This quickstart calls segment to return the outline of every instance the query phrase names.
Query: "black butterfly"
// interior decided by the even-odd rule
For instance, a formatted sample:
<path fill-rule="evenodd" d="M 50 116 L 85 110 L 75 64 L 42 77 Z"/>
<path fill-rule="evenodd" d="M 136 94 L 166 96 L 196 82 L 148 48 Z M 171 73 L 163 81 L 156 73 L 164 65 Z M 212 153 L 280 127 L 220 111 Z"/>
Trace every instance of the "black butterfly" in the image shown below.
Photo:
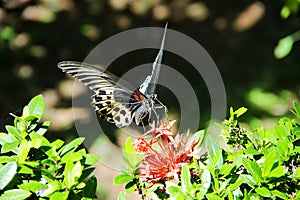
<path fill-rule="evenodd" d="M 92 105 L 95 109 L 97 116 L 107 120 L 107 121 L 115 124 L 119 129 L 130 125 L 133 121 L 138 125 L 143 125 L 143 121 L 148 115 L 148 120 L 150 120 L 152 110 L 158 120 L 158 116 L 155 109 L 163 107 L 166 113 L 166 108 L 157 98 L 155 91 L 160 71 L 166 32 L 168 26 L 166 25 L 160 49 L 152 67 L 153 67 L 151 75 L 147 76 L 144 82 L 140 86 L 139 88 L 133 91 L 119 81 L 118 83 L 119 78 L 114 75 L 89 64 L 73 61 L 65 61 L 58 63 L 58 67 L 68 74 L 82 82 L 91 90 L 96 94 L 92 94 Z M 158 102 L 161 106 L 154 106 Z"/>

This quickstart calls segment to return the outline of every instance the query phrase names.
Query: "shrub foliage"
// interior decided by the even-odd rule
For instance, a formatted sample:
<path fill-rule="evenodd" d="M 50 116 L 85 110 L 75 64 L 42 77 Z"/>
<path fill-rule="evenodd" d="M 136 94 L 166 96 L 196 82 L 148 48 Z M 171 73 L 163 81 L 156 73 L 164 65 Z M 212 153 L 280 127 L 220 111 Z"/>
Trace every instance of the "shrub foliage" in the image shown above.
<path fill-rule="evenodd" d="M 133 155 L 137 150 L 129 140 L 124 147 L 124 159 L 129 167 L 127 168 L 122 168 L 122 173 L 115 178 L 115 183 L 126 183 L 126 193 L 130 193 L 134 191 L 138 191 L 144 200 L 149 194 L 158 199 L 186 200 L 199 199 L 215 200 L 258 199 L 300 199 L 300 106 L 294 102 L 295 112 L 295 119 L 284 117 L 280 119 L 273 129 L 267 130 L 261 127 L 250 131 L 240 127 L 237 118 L 241 115 L 245 113 L 247 109 L 241 108 L 235 111 L 231 107 L 230 112 L 230 117 L 221 124 L 222 135 L 227 143 L 222 149 L 215 139 L 207 135 L 205 141 L 207 152 L 200 157 L 195 156 L 185 163 L 181 163 L 181 169 L 177 174 L 179 178 L 173 177 L 159 181 L 151 182 L 143 180 L 139 172 L 141 155 L 137 154 L 135 159 Z M 125 194 L 120 194 L 119 199 L 125 199 Z M 149 157 L 146 152 L 143 159 Z"/>
<path fill-rule="evenodd" d="M 0 133 L 0 143 L 1 147 L 0 162 L 0 199 L 10 199 L 8 200 L 20 199 L 94 199 L 95 195 L 97 183 L 95 176 L 90 176 L 94 169 L 92 166 L 99 160 L 95 155 L 87 153 L 85 149 L 79 149 L 84 139 L 78 138 L 65 145 L 63 141 L 58 139 L 51 142 L 43 136 L 46 132 L 51 122 L 47 121 L 42 122 L 41 119 L 45 106 L 43 97 L 40 95 L 32 99 L 27 106 L 24 107 L 22 116 L 17 116 L 12 114 L 14 118 L 14 125 L 5 125 L 7 133 Z"/>

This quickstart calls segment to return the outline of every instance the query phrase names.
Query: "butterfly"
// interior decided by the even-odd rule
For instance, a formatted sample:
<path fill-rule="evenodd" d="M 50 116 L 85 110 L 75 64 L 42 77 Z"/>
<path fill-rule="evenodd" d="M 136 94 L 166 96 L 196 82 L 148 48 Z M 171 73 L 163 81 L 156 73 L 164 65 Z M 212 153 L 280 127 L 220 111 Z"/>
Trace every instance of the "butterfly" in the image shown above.
<path fill-rule="evenodd" d="M 114 123 L 118 128 L 122 128 L 128 126 L 133 122 L 138 125 L 143 125 L 146 118 L 150 121 L 152 110 L 157 120 L 159 117 L 156 111 L 159 108 L 164 108 L 166 114 L 167 108 L 158 100 L 155 92 L 161 67 L 161 63 L 162 59 L 166 33 L 167 29 L 167 24 L 165 27 L 160 49 L 152 66 L 152 70 L 151 74 L 147 76 L 144 82 L 135 90 L 130 89 L 124 80 L 120 81 L 118 77 L 108 72 L 106 72 L 90 64 L 73 61 L 63 61 L 58 63 L 58 67 L 62 69 L 62 71 L 77 79 L 95 93 L 91 96 L 92 100 L 91 104 L 95 110 L 98 118 L 106 119 L 109 123 Z M 159 106 L 156 106 L 158 102 Z"/>

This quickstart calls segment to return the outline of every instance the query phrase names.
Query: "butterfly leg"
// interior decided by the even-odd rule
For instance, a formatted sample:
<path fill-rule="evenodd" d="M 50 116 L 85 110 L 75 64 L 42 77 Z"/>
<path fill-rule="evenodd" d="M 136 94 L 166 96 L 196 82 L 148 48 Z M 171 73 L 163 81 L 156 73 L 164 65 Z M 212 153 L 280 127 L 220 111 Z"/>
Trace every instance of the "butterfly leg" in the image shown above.
<path fill-rule="evenodd" d="M 168 110 L 166 106 L 159 100 L 156 98 L 155 99 L 160 105 L 161 106 L 155 108 L 164 108 L 165 114 L 168 115 Z"/>
<path fill-rule="evenodd" d="M 153 111 L 155 115 L 156 120 L 156 124 L 160 124 L 159 123 L 160 118 L 158 117 L 160 117 L 158 113 L 156 111 L 157 108 L 162 108 L 162 106 L 155 106 L 155 101 L 153 101 L 155 100 L 151 101 L 151 107 L 149 109 L 149 114 L 150 112 L 149 117 L 152 111 Z M 150 116 L 149 119 L 150 121 Z"/>

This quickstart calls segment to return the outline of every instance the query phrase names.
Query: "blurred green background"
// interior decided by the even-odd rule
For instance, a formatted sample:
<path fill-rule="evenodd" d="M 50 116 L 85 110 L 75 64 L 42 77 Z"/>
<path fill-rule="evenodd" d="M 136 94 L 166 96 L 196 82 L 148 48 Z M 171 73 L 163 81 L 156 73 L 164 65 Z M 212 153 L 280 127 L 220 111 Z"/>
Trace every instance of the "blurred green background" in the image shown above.
<path fill-rule="evenodd" d="M 153 26 L 162 28 L 168 20 L 169 28 L 183 33 L 193 38 L 206 49 L 218 67 L 224 81 L 228 101 L 227 105 L 236 108 L 244 106 L 250 109 L 242 119 L 249 125 L 254 127 L 262 124 L 267 127 L 279 116 L 288 114 L 294 100 L 298 100 L 300 92 L 300 45 L 295 41 L 299 40 L 300 18 L 298 11 L 299 1 L 295 0 L 264 1 L 238 0 L 214 1 L 172 0 L 168 1 L 158 0 L 1 0 L 0 4 L 0 92 L 0 129 L 4 130 L 4 125 L 10 121 L 9 112 L 16 112 L 34 96 L 42 92 L 48 107 L 44 117 L 52 121 L 51 131 L 47 136 L 68 139 L 76 136 L 76 131 L 74 127 L 71 106 L 73 80 L 68 78 L 57 67 L 58 62 L 64 60 L 73 60 L 82 61 L 89 52 L 100 42 L 113 35 L 132 28 Z M 173 67 L 182 73 L 190 82 L 197 93 L 201 110 L 201 121 L 198 128 L 204 127 L 210 114 L 210 101 L 206 86 L 200 76 L 194 76 L 192 69 L 185 61 L 176 56 L 166 52 L 163 63 Z M 152 62 L 157 50 L 146 50 L 139 52 L 142 56 L 137 56 L 133 53 L 127 54 L 117 59 L 112 67 L 112 72 L 120 75 L 134 66 L 140 64 Z M 162 90 L 159 94 L 160 100 L 167 103 L 171 111 L 176 115 L 177 102 L 171 98 L 169 93 Z M 100 199 L 114 199 L 110 194 L 110 190 L 102 183 Z M 274 50 L 279 43 L 278 49 Z"/>

